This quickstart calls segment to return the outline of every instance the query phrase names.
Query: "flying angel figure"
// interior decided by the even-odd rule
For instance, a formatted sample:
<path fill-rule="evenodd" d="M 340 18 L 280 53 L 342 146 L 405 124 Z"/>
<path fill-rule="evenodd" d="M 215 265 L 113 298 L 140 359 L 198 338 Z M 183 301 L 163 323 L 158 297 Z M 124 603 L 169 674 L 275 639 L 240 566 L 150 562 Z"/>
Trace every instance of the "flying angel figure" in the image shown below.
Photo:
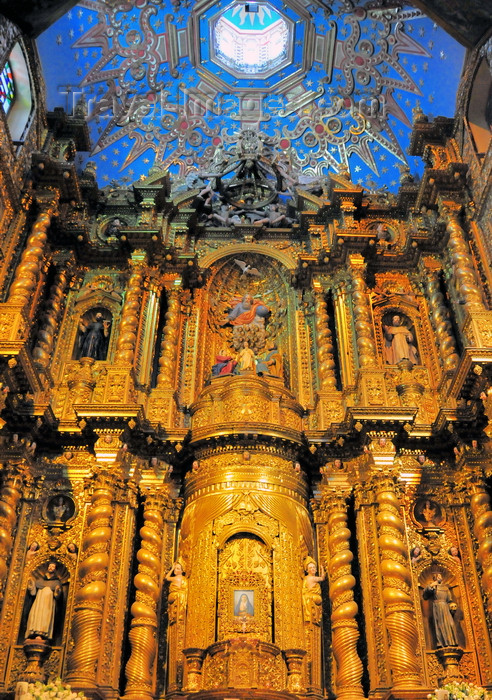
<path fill-rule="evenodd" d="M 234 262 L 241 268 L 242 272 L 241 277 L 246 275 L 250 275 L 260 277 L 262 276 L 260 272 L 255 268 L 241 260 L 235 259 L 234 258 Z"/>

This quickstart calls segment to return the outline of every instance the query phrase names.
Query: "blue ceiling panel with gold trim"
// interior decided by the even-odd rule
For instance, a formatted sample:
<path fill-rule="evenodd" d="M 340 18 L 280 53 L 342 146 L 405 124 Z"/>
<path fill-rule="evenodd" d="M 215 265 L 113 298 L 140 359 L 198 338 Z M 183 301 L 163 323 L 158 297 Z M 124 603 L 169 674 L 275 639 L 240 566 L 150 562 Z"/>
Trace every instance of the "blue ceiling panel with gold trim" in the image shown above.
<path fill-rule="evenodd" d="M 146 0 L 117 1 L 84 0 L 37 39 L 47 86 L 49 110 L 61 105 L 70 111 L 83 94 L 94 147 L 88 158 L 96 162 L 99 182 L 131 183 L 148 172 L 154 164 L 184 178 L 188 173 L 208 173 L 217 149 L 226 149 L 237 140 L 239 131 L 254 128 L 291 168 L 307 180 L 322 179 L 328 172 L 349 169 L 353 181 L 369 189 L 387 188 L 395 191 L 403 171 L 418 174 L 419 162 L 406 154 L 414 110 L 433 115 L 452 116 L 465 50 L 417 9 L 395 3 L 338 1 L 328 4 L 319 0 L 228 0 L 174 1 Z"/>

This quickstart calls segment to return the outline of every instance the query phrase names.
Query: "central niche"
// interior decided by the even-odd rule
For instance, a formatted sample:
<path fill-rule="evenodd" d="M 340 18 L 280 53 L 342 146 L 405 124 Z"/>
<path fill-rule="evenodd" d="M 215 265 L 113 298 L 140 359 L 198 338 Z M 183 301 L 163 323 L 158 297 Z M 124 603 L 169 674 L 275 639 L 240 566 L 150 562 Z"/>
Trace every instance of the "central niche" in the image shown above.
<path fill-rule="evenodd" d="M 235 535 L 228 540 L 219 554 L 218 640 L 227 639 L 240 635 L 251 635 L 264 641 L 271 641 L 271 622 L 272 568 L 271 550 L 260 538 L 251 533 L 244 532 Z"/>
<path fill-rule="evenodd" d="M 263 76 L 288 64 L 291 60 L 289 48 L 292 44 L 292 27 L 290 22 L 267 2 L 261 3 L 233 3 L 211 23 L 211 39 L 212 55 L 215 62 L 222 65 L 238 75 Z"/>

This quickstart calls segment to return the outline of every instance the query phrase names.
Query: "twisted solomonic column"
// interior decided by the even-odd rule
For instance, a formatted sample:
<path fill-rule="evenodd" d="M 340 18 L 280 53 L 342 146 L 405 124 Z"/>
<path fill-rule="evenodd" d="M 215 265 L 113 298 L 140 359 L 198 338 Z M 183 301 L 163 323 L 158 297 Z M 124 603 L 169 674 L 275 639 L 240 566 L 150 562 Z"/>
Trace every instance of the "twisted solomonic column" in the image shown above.
<path fill-rule="evenodd" d="M 458 291 L 466 311 L 483 311 L 484 307 L 481 293 L 471 254 L 462 228 L 458 219 L 458 206 L 442 206 L 442 212 L 447 220 L 447 225 L 446 229 L 449 235 L 448 244 L 449 257 L 453 268 L 454 277 Z"/>
<path fill-rule="evenodd" d="M 141 700 L 154 698 L 152 679 L 153 665 L 156 653 L 157 604 L 160 594 L 160 578 L 164 504 L 167 496 L 161 489 L 146 492 L 144 503 L 144 523 L 140 531 L 141 541 L 140 548 L 137 553 L 138 570 L 134 578 L 136 593 L 131 609 L 132 619 L 129 634 L 131 653 L 125 668 L 125 674 L 127 681 L 125 700 Z"/>
<path fill-rule="evenodd" d="M 467 485 L 471 483 L 471 488 L 472 494 L 470 502 L 471 509 L 474 521 L 474 533 L 478 542 L 477 559 L 481 565 L 482 571 L 481 581 L 483 590 L 486 596 L 488 613 L 492 615 L 492 515 L 491 500 L 481 477 L 477 474 L 468 476 Z"/>
<path fill-rule="evenodd" d="M 49 364 L 52 358 L 54 344 L 54 340 L 64 301 L 66 288 L 68 279 L 68 270 L 65 265 L 58 269 L 53 283 L 50 290 L 50 294 L 41 320 L 40 328 L 37 335 L 36 344 L 33 351 L 33 358 L 38 367 L 45 369 Z"/>
<path fill-rule="evenodd" d="M 165 323 L 159 360 L 159 371 L 157 379 L 157 388 L 169 388 L 174 386 L 173 381 L 176 367 L 177 351 L 180 315 L 180 308 L 179 293 L 177 289 L 173 289 L 168 294 L 168 308 L 165 317 Z"/>
<path fill-rule="evenodd" d="M 320 380 L 320 390 L 328 390 L 336 388 L 335 366 L 335 362 L 333 353 L 334 349 L 331 331 L 329 325 L 329 317 L 327 309 L 327 302 L 325 293 L 320 291 L 315 294 L 316 304 L 315 323 L 317 348 L 318 368 Z"/>
<path fill-rule="evenodd" d="M 11 304 L 18 304 L 26 308 L 33 299 L 42 266 L 47 240 L 47 232 L 57 205 L 56 201 L 52 200 L 39 213 L 33 226 L 15 273 L 14 279 L 10 287 L 7 302 Z"/>
<path fill-rule="evenodd" d="M 0 489 L 0 597 L 8 571 L 8 565 L 13 543 L 13 533 L 15 529 L 17 521 L 17 508 L 19 501 L 22 496 L 24 485 L 24 475 L 23 468 L 15 466 L 8 468 L 3 471 L 2 485 Z"/>
<path fill-rule="evenodd" d="M 94 687 L 98 661 L 100 655 L 101 629 L 104 602 L 107 590 L 107 579 L 112 532 L 113 506 L 116 477 L 103 468 L 94 473 L 94 481 L 86 527 L 83 537 L 81 559 L 78 572 L 80 578 L 78 591 L 76 592 L 72 625 L 73 648 L 68 663 L 68 679 L 74 684 L 81 686 L 85 685 Z"/>
<path fill-rule="evenodd" d="M 451 321 L 449 312 L 445 304 L 444 297 L 440 288 L 439 271 L 435 270 L 427 270 L 427 288 L 431 311 L 436 331 L 437 342 L 445 371 L 455 370 L 458 365 L 459 357 L 456 347 L 456 343 L 453 334 Z"/>
<path fill-rule="evenodd" d="M 142 291 L 144 271 L 144 259 L 138 255 L 132 262 L 133 269 L 128 284 L 126 292 L 125 301 L 122 309 L 120 325 L 115 357 L 115 364 L 125 364 L 130 365 L 134 363 L 138 327 L 141 308 Z"/>
<path fill-rule="evenodd" d="M 363 666 L 357 651 L 357 642 L 359 638 L 359 631 L 356 619 L 358 606 L 354 599 L 353 591 L 356 581 L 351 569 L 353 554 L 350 549 L 350 531 L 347 527 L 347 507 L 345 498 L 333 495 L 323 497 L 328 516 L 328 545 L 330 553 L 329 574 L 329 591 L 331 606 L 332 647 L 336 662 L 336 696 L 345 700 L 363 698 L 364 694 L 361 683 Z"/>
<path fill-rule="evenodd" d="M 359 361 L 360 368 L 375 366 L 377 362 L 376 347 L 368 292 L 364 276 L 365 264 L 357 259 L 351 260 L 352 268 L 352 298 L 355 323 L 356 339 Z"/>
<path fill-rule="evenodd" d="M 415 689 L 422 687 L 419 662 L 416 653 L 418 645 L 418 635 L 411 586 L 411 576 L 405 539 L 405 527 L 400 512 L 400 506 L 397 490 L 397 481 L 396 476 L 379 472 L 373 476 L 377 507 L 378 540 L 380 555 L 380 563 L 383 585 L 382 591 L 386 625 L 389 632 L 390 642 L 388 653 L 394 690 Z"/>

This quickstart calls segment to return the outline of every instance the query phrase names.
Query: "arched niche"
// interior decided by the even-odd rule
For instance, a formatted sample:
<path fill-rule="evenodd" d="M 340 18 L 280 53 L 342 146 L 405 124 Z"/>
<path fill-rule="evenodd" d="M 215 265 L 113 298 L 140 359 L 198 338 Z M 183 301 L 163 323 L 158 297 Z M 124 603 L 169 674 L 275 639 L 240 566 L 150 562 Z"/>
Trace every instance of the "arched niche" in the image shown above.
<path fill-rule="evenodd" d="M 491 69 L 486 59 L 482 58 L 474 77 L 471 88 L 470 93 L 467 112 L 467 120 L 474 142 L 478 155 L 485 155 L 489 146 L 492 133 L 492 80 Z"/>
<path fill-rule="evenodd" d="M 218 621 L 217 630 L 217 641 L 233 638 L 240 634 L 247 634 L 267 642 L 272 642 L 272 591 L 273 587 L 272 572 L 272 548 L 258 535 L 249 531 L 239 531 L 227 539 L 218 551 L 218 580 L 217 593 L 218 597 L 217 612 Z"/>
<path fill-rule="evenodd" d="M 89 357 L 95 360 L 102 361 L 107 360 L 112 328 L 112 313 L 105 307 L 100 305 L 92 307 L 86 311 L 79 317 L 78 330 L 73 351 L 73 359 L 81 359 L 85 357 Z"/>
<path fill-rule="evenodd" d="M 57 559 L 50 559 L 27 569 L 24 584 L 25 594 L 19 629 L 18 643 L 22 643 L 25 639 L 39 637 L 51 642 L 55 646 L 61 645 L 64 634 L 64 625 L 70 576 L 67 567 Z"/>
<path fill-rule="evenodd" d="M 214 262 L 210 279 L 206 292 L 207 317 L 204 321 L 204 341 L 200 348 L 202 385 L 212 377 L 212 368 L 217 362 L 217 358 L 226 355 L 240 363 L 241 354 L 248 348 L 254 353 L 254 360 L 250 366 L 256 372 L 256 363 L 267 358 L 269 354 L 276 355 L 275 365 L 268 365 L 272 370 L 264 372 L 282 380 L 288 388 L 292 382 L 291 377 L 295 374 L 297 359 L 294 346 L 295 333 L 290 332 L 295 322 L 295 299 L 289 283 L 291 273 L 278 258 L 242 250 L 219 259 Z"/>
<path fill-rule="evenodd" d="M 448 635 L 447 627 L 451 625 L 454 631 L 454 646 L 466 647 L 466 642 L 463 605 L 459 583 L 455 574 L 440 564 L 436 563 L 423 569 L 418 579 L 419 583 L 419 591 L 424 627 L 425 640 L 427 649 L 436 649 L 443 645 L 438 643 L 437 627 L 441 628 L 441 635 Z M 432 586 L 435 584 L 437 575 L 441 577 L 440 588 L 437 596 L 431 593 Z M 449 614 L 444 612 L 438 608 L 449 608 Z"/>

